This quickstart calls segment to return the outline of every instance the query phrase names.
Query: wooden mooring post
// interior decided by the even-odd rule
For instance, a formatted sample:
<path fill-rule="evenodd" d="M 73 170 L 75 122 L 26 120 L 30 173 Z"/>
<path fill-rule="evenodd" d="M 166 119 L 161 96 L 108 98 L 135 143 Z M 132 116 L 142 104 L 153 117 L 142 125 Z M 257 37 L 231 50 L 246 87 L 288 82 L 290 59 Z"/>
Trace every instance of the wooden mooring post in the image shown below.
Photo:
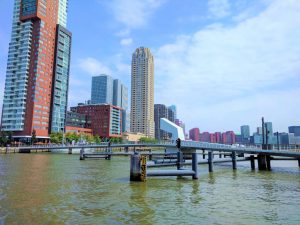
<path fill-rule="evenodd" d="M 210 151 L 208 153 L 208 166 L 209 172 L 213 172 L 213 153 L 214 152 Z"/>
<path fill-rule="evenodd" d="M 81 148 L 80 151 L 80 160 L 85 160 L 84 153 L 84 148 Z"/>
<path fill-rule="evenodd" d="M 130 181 L 145 181 L 147 176 L 146 169 L 147 171 L 147 160 L 146 156 L 142 156 L 138 153 L 133 153 L 135 154 L 131 155 L 130 166 Z"/>

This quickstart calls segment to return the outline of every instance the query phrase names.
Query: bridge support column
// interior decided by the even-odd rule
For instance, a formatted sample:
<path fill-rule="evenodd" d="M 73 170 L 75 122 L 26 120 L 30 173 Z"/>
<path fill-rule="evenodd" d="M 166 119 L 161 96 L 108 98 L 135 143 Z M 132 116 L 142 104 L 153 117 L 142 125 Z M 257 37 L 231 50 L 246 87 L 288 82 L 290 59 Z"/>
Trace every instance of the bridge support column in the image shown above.
<path fill-rule="evenodd" d="M 72 154 L 72 148 L 70 146 L 68 149 L 68 154 Z"/>
<path fill-rule="evenodd" d="M 232 164 L 233 170 L 236 170 L 237 168 L 236 154 L 236 153 L 234 150 L 232 153 Z"/>
<path fill-rule="evenodd" d="M 254 155 L 252 155 L 250 156 L 251 168 L 253 170 L 255 170 L 255 160 Z"/>
<path fill-rule="evenodd" d="M 149 153 L 149 160 L 152 160 L 152 150 L 150 148 Z"/>
<path fill-rule="evenodd" d="M 177 154 L 177 170 L 180 170 L 182 168 L 183 160 L 183 153 L 180 151 L 178 151 Z"/>
<path fill-rule="evenodd" d="M 214 152 L 210 151 L 208 153 L 208 166 L 209 172 L 213 172 L 213 153 Z"/>
<path fill-rule="evenodd" d="M 205 158 L 205 150 L 202 150 L 203 158 L 204 160 Z"/>
<path fill-rule="evenodd" d="M 128 147 L 124 147 L 126 148 L 124 149 L 127 154 L 128 151 Z"/>
<path fill-rule="evenodd" d="M 84 148 L 81 148 L 80 151 L 80 160 L 85 160 L 84 153 Z"/>
<path fill-rule="evenodd" d="M 298 165 L 300 169 L 300 159 L 298 159 Z"/>
<path fill-rule="evenodd" d="M 198 179 L 198 162 L 197 153 L 192 153 L 192 170 L 196 173 L 193 175 L 193 179 Z"/>
<path fill-rule="evenodd" d="M 271 170 L 271 156 L 270 155 L 266 155 L 266 156 L 267 170 Z"/>
<path fill-rule="evenodd" d="M 257 157 L 258 165 L 258 169 L 261 170 L 267 170 L 267 168 L 266 155 L 262 154 L 258 154 Z"/>
<path fill-rule="evenodd" d="M 220 151 L 219 156 L 219 158 L 222 158 L 222 155 Z"/>

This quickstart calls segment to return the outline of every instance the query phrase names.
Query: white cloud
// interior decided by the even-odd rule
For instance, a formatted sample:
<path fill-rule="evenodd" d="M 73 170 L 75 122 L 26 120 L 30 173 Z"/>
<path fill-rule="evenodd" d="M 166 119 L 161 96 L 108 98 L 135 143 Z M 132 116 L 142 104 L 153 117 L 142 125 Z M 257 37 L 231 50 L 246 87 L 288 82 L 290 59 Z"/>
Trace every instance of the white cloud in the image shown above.
<path fill-rule="evenodd" d="M 102 63 L 96 59 L 91 57 L 87 57 L 89 58 L 80 59 L 78 64 L 79 68 L 80 68 L 88 73 L 88 74 L 93 75 L 106 74 L 110 74 L 112 73 L 111 70 Z"/>
<path fill-rule="evenodd" d="M 175 42 L 163 46 L 154 52 L 156 64 L 156 99 L 160 99 L 158 103 L 172 104 L 177 103 L 179 110 L 179 115 L 188 125 L 199 126 L 207 129 L 218 128 L 220 122 L 231 129 L 235 126 L 237 131 L 240 124 L 246 123 L 258 113 L 258 119 L 263 115 L 275 113 L 274 119 L 280 119 L 284 121 L 297 106 L 293 104 L 288 107 L 281 107 L 285 102 L 284 98 L 299 99 L 300 95 L 299 90 L 295 90 L 283 91 L 289 81 L 299 81 L 300 61 L 300 47 L 299 43 L 300 37 L 300 5 L 294 1 L 287 1 L 283 0 L 273 2 L 268 9 L 257 16 L 243 21 L 232 27 L 227 27 L 217 24 L 208 27 L 199 31 L 192 35 L 179 36 Z M 263 109 L 263 102 L 268 105 Z"/>
<path fill-rule="evenodd" d="M 219 19 L 220 18 L 222 18 L 228 16 L 231 14 L 230 9 L 230 4 L 228 0 L 208 0 L 208 9 L 211 17 Z"/>
<path fill-rule="evenodd" d="M 110 5 L 114 16 L 116 20 L 124 25 L 129 29 L 132 29 L 141 27 L 145 25 L 151 16 L 158 7 L 160 7 L 165 0 L 129 0 L 131 1 L 125 0 L 113 0 Z"/>
<path fill-rule="evenodd" d="M 121 40 L 120 44 L 124 46 L 127 46 L 132 44 L 133 40 L 132 38 L 125 38 Z"/>

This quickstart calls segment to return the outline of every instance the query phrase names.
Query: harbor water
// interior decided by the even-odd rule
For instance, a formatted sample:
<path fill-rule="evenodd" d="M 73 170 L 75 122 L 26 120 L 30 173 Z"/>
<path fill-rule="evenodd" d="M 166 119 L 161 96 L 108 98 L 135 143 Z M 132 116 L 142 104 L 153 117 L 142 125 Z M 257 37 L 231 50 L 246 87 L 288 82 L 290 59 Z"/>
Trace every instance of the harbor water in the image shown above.
<path fill-rule="evenodd" d="M 0 224 L 160 224 L 280 224 L 300 224 L 300 171 L 297 161 L 272 161 L 272 171 L 251 171 L 250 162 L 238 162 L 237 170 L 233 171 L 231 163 L 227 163 L 214 165 L 214 173 L 208 173 L 207 165 L 199 165 L 199 180 L 193 180 L 189 177 L 149 177 L 146 182 L 129 182 L 129 157 L 114 157 L 110 160 L 89 160 L 79 161 L 79 155 L 40 153 L 33 153 L 31 154 L 14 154 L 0 155 Z"/>

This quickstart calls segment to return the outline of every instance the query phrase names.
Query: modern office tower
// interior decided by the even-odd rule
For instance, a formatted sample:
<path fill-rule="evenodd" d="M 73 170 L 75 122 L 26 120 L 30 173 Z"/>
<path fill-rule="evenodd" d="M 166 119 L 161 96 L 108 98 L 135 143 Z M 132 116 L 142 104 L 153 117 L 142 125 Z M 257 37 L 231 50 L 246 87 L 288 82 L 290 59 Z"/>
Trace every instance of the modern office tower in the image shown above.
<path fill-rule="evenodd" d="M 165 131 L 161 130 L 160 121 L 161 118 L 165 118 L 168 119 L 168 108 L 163 104 L 155 104 L 154 107 L 154 113 L 155 131 L 155 138 L 161 140 L 165 140 L 169 139 L 169 134 Z"/>
<path fill-rule="evenodd" d="M 61 48 L 60 43 L 57 37 L 64 36 L 62 39 L 66 39 L 71 38 L 70 33 L 65 30 L 67 15 L 67 0 L 54 0 L 50 1 L 40 0 L 15 0 L 14 6 L 12 30 L 8 56 L 1 126 L 1 131 L 12 131 L 14 138 L 24 139 L 25 138 L 30 139 L 32 135 L 33 131 L 35 131 L 37 138 L 48 138 L 52 125 L 50 119 L 53 118 L 53 128 L 61 129 L 65 119 L 60 117 L 65 116 L 65 111 L 69 70 L 69 60 L 70 48 L 67 46 L 72 40 L 63 41 L 63 45 L 67 44 Z M 63 95 L 59 100 L 58 106 L 62 112 L 60 116 L 57 112 L 57 108 L 50 103 L 55 103 L 54 94 L 57 89 L 53 87 L 61 81 L 60 89 L 60 94 Z M 55 118 L 58 118 L 58 126 L 54 125 Z M 64 69 L 60 75 L 59 68 Z"/>
<path fill-rule="evenodd" d="M 173 110 L 168 107 L 168 120 L 169 120 L 174 123 L 175 123 L 175 114 Z"/>
<path fill-rule="evenodd" d="M 294 136 L 298 137 L 299 135 L 300 137 L 300 126 L 290 126 L 288 127 L 289 133 L 294 133 Z"/>
<path fill-rule="evenodd" d="M 249 139 L 250 137 L 250 129 L 249 125 L 244 125 L 240 127 L 241 131 L 242 140 L 243 139 Z"/>
<path fill-rule="evenodd" d="M 256 134 L 261 135 L 262 135 L 262 127 L 257 127 L 257 131 Z"/>
<path fill-rule="evenodd" d="M 116 79 L 113 82 L 113 105 L 122 108 L 122 132 L 125 132 L 127 124 L 127 119 L 128 101 L 128 88 L 124 85 L 122 84 L 120 80 Z"/>
<path fill-rule="evenodd" d="M 268 132 L 269 133 L 268 136 L 269 136 L 273 135 L 273 131 L 272 122 L 265 122 L 265 128 Z"/>
<path fill-rule="evenodd" d="M 131 126 L 131 132 L 139 132 L 144 134 L 149 137 L 154 137 L 154 79 L 154 60 L 149 48 L 140 47 L 136 49 L 132 56 L 131 75 L 131 120 L 130 118 Z"/>
<path fill-rule="evenodd" d="M 91 99 L 91 103 L 94 104 L 113 104 L 113 84 L 114 82 L 112 77 L 108 75 L 104 74 L 102 74 L 98 76 L 93 76 L 92 79 Z"/>
<path fill-rule="evenodd" d="M 177 120 L 177 109 L 175 105 L 172 105 L 168 107 L 169 109 L 173 111 L 174 116 L 174 121 L 171 122 L 174 122 L 175 120 L 176 118 Z"/>
<path fill-rule="evenodd" d="M 194 141 L 200 141 L 200 132 L 199 128 L 191 128 L 193 129 L 189 130 L 189 138 Z"/>

